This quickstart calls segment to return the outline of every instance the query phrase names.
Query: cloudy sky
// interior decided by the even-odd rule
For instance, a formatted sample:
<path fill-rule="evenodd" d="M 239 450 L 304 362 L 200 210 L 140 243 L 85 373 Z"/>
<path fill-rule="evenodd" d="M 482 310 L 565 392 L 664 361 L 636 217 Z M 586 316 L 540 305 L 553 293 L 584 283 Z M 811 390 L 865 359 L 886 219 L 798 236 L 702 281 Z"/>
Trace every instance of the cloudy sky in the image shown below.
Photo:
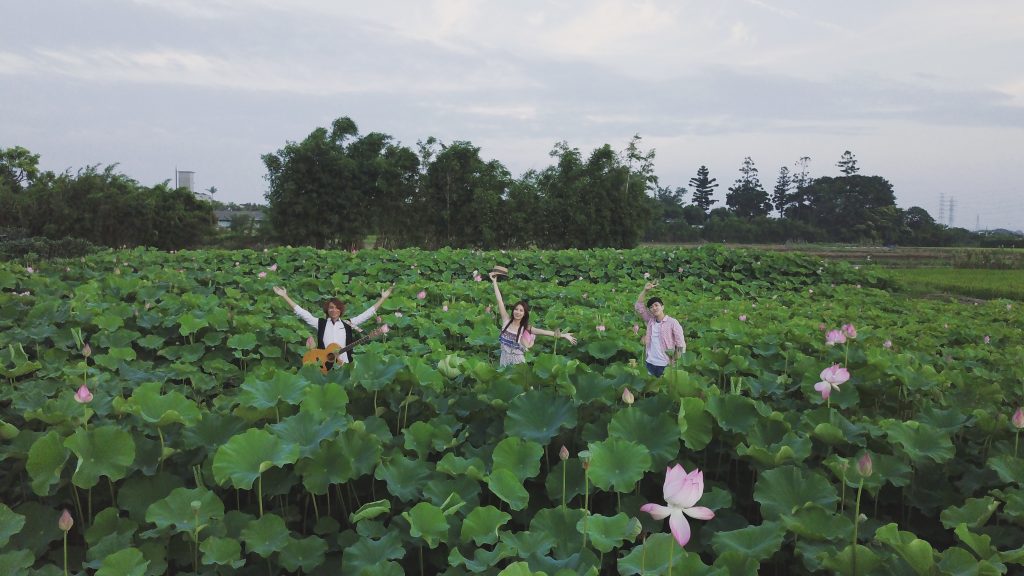
<path fill-rule="evenodd" d="M 754 160 L 768 189 L 780 170 L 809 155 L 811 176 L 837 175 L 836 163 L 845 149 L 855 153 L 863 174 L 885 176 L 894 186 L 900 207 L 920 206 L 949 222 L 949 198 L 954 199 L 954 226 L 1024 229 L 1024 187 L 1016 170 L 1024 160 L 1024 3 L 1019 0 L 861 0 L 855 3 L 818 0 L 511 1 L 429 0 L 378 3 L 319 0 L 38 0 L 6 3 L 0 46 L 0 147 L 23 146 L 41 155 L 43 168 L 57 171 L 117 162 L 121 171 L 148 186 L 174 177 L 174 168 L 196 171 L 196 188 L 216 187 L 220 201 L 261 202 L 266 188 L 261 157 L 344 115 L 353 118 L 362 133 L 384 132 L 412 148 L 421 139 L 468 140 L 518 174 L 550 165 L 551 146 L 563 140 L 587 153 L 606 142 L 621 151 L 635 133 L 657 152 L 655 166 L 662 185 L 685 186 L 703 163 L 718 180 L 721 201 L 746 155 Z"/>

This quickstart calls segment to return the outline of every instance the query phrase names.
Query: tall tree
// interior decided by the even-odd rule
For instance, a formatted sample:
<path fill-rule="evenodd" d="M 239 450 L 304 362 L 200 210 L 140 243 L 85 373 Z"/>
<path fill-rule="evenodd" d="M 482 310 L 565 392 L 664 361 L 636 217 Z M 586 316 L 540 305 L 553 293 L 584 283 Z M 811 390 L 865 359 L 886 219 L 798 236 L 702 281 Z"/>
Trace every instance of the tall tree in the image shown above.
<path fill-rule="evenodd" d="M 758 171 L 751 157 L 746 157 L 740 169 L 740 176 L 730 188 L 726 198 L 726 203 L 737 216 L 748 219 L 758 216 L 765 216 L 771 212 L 771 205 L 768 194 L 763 188 L 758 177 Z"/>
<path fill-rule="evenodd" d="M 857 174 L 859 170 L 855 156 L 848 150 L 846 150 L 836 165 L 840 168 L 841 173 L 847 176 L 851 176 Z"/>
<path fill-rule="evenodd" d="M 10 148 L 0 149 L 0 186 L 7 185 L 13 190 L 28 186 L 39 174 L 38 163 L 40 156 L 32 153 L 26 148 L 19 146 L 15 146 Z"/>
<path fill-rule="evenodd" d="M 807 192 L 812 181 L 809 171 L 810 157 L 804 156 L 796 161 L 792 173 L 792 190 L 783 209 L 783 214 L 785 218 L 808 222 L 812 219 L 810 206 L 813 201 Z"/>
<path fill-rule="evenodd" d="M 779 174 L 773 189 L 772 200 L 773 206 L 778 212 L 781 217 L 789 201 L 790 192 L 793 182 L 788 167 L 784 166 L 779 169 Z"/>
<path fill-rule="evenodd" d="M 703 165 L 698 169 L 696 177 L 690 179 L 689 184 L 694 188 L 692 204 L 699 207 L 705 214 L 708 214 L 712 205 L 719 200 L 711 198 L 715 188 L 719 186 L 716 178 L 709 178 L 709 171 L 707 167 Z"/>

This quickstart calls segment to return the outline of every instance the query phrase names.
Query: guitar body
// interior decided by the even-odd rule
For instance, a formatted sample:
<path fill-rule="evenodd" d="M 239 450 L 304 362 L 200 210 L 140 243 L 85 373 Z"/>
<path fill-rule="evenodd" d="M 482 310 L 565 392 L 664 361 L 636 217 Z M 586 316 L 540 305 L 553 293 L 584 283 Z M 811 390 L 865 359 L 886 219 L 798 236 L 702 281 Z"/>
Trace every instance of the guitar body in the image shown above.
<path fill-rule="evenodd" d="M 348 352 L 358 345 L 367 341 L 375 339 L 384 334 L 389 332 L 388 324 L 384 324 L 367 335 L 344 347 L 334 343 L 328 345 L 326 349 L 313 349 L 309 350 L 302 356 L 302 364 L 318 364 L 322 373 L 326 374 L 330 370 L 341 363 L 336 361 L 341 356 Z"/>

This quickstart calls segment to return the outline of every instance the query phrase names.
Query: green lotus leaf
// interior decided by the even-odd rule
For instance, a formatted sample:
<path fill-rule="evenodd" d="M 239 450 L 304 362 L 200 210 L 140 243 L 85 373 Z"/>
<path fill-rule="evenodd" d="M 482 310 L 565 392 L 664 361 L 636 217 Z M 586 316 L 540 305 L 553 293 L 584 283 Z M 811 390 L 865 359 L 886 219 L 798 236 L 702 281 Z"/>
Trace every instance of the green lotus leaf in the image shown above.
<path fill-rule="evenodd" d="M 714 424 L 711 414 L 706 410 L 704 401 L 698 398 L 682 397 L 677 421 L 680 437 L 688 448 L 695 451 L 703 450 L 711 441 Z"/>
<path fill-rule="evenodd" d="M 913 568 L 916 574 L 923 576 L 935 573 L 935 559 L 936 553 L 931 544 L 916 537 L 913 533 L 899 530 L 897 524 L 891 523 L 876 529 L 874 536 L 875 540 L 889 546 L 905 561 Z"/>
<path fill-rule="evenodd" d="M 377 500 L 363 505 L 348 517 L 351 523 L 355 524 L 364 519 L 372 519 L 382 514 L 390 513 L 391 509 L 391 503 L 387 500 Z"/>
<path fill-rule="evenodd" d="M 492 506 L 473 508 L 463 521 L 461 529 L 461 541 L 467 541 L 471 540 L 478 546 L 485 544 L 494 544 L 498 539 L 500 528 L 511 519 L 510 515 Z"/>
<path fill-rule="evenodd" d="M 617 563 L 618 573 L 623 576 L 654 574 L 668 574 L 670 562 L 673 574 L 702 575 L 710 573 L 710 567 L 703 563 L 698 554 L 679 547 L 677 543 L 671 535 L 666 533 L 657 533 L 648 537 L 641 543 L 631 549 L 629 553 L 619 559 Z"/>
<path fill-rule="evenodd" d="M 420 459 L 426 459 L 431 452 L 443 450 L 452 441 L 454 434 L 452 429 L 435 420 L 430 423 L 419 421 L 415 422 L 405 430 L 405 438 L 404 447 L 408 450 L 414 450 Z"/>
<path fill-rule="evenodd" d="M 734 550 L 731 550 L 717 556 L 713 565 L 714 573 L 734 575 L 746 575 L 755 576 L 760 573 L 760 563 L 754 558 L 748 557 L 741 553 Z"/>
<path fill-rule="evenodd" d="M 380 463 L 377 467 L 374 474 L 376 478 L 387 482 L 389 492 L 403 501 L 412 501 L 417 500 L 422 489 L 433 473 L 432 464 L 423 460 L 411 459 L 396 454 Z"/>
<path fill-rule="evenodd" d="M 749 447 L 742 443 L 737 446 L 736 453 L 741 457 L 749 458 L 761 465 L 767 467 L 775 467 L 787 463 L 800 463 L 810 456 L 812 447 L 811 438 L 791 432 L 785 435 L 781 441 L 767 447 L 755 446 Z"/>
<path fill-rule="evenodd" d="M 969 498 L 962 507 L 950 506 L 942 511 L 940 517 L 942 524 L 948 529 L 953 529 L 964 523 L 969 529 L 979 529 L 987 523 L 989 519 L 999 506 L 999 502 L 989 495 L 983 498 Z"/>
<path fill-rule="evenodd" d="M 848 443 L 848 439 L 838 427 L 829 423 L 821 423 L 816 425 L 812 433 L 815 438 L 831 446 L 835 446 Z"/>
<path fill-rule="evenodd" d="M 568 399 L 541 389 L 530 390 L 514 399 L 510 404 L 505 420 L 505 432 L 510 436 L 517 436 L 523 439 L 545 444 L 558 434 L 561 428 L 574 428 L 577 422 L 576 410 Z"/>
<path fill-rule="evenodd" d="M 361 422 L 357 422 L 352 427 L 339 434 L 337 438 L 325 442 L 311 457 L 300 460 L 296 463 L 296 472 L 301 475 L 305 488 L 315 494 L 325 494 L 331 484 L 340 484 L 369 473 L 378 465 L 382 451 L 381 442 L 376 435 L 366 432 Z"/>
<path fill-rule="evenodd" d="M 486 464 L 479 458 L 463 458 L 448 451 L 437 464 L 436 471 L 453 476 L 465 476 L 478 481 L 483 481 L 485 477 Z"/>
<path fill-rule="evenodd" d="M 261 410 L 274 408 L 282 401 L 290 405 L 298 405 L 303 399 L 305 390 L 309 383 L 305 378 L 298 374 L 293 374 L 283 371 L 275 371 L 270 380 L 261 380 L 254 376 L 246 379 L 241 386 L 237 399 L 240 405 Z"/>
<path fill-rule="evenodd" d="M 176 362 L 188 364 L 192 364 L 197 362 L 203 357 L 206 352 L 206 346 L 202 343 L 194 343 L 192 344 L 171 346 L 167 346 L 161 349 L 157 354 Z"/>
<path fill-rule="evenodd" d="M 157 350 L 162 348 L 166 340 L 164 337 L 156 334 L 148 334 L 141 338 L 137 339 L 135 343 L 145 349 L 152 350 Z"/>
<path fill-rule="evenodd" d="M 29 550 L 33 557 L 42 557 L 51 546 L 52 542 L 59 541 L 64 533 L 59 529 L 57 524 L 61 511 L 52 507 L 42 505 L 35 501 L 29 500 L 13 508 L 14 512 L 24 517 L 24 525 L 19 532 L 10 536 L 9 548 L 13 550 Z"/>
<path fill-rule="evenodd" d="M 86 557 L 92 565 L 99 566 L 104 558 L 118 551 L 123 550 L 132 546 L 139 526 L 135 521 L 125 518 L 120 518 L 117 509 L 109 506 L 94 517 L 92 525 L 84 529 L 86 541 L 88 545 Z"/>
<path fill-rule="evenodd" d="M 707 411 L 713 415 L 721 428 L 728 431 L 744 434 L 755 426 L 763 417 L 762 413 L 763 404 L 747 397 L 732 394 L 710 397 L 707 403 Z"/>
<path fill-rule="evenodd" d="M 957 576 L 996 575 L 1004 572 L 997 569 L 990 563 L 984 560 L 979 561 L 976 557 L 966 550 L 959 547 L 951 547 L 942 552 L 940 562 L 937 564 L 942 574 Z"/>
<path fill-rule="evenodd" d="M 4 504 L 0 502 L 0 548 L 6 546 L 11 536 L 21 531 L 25 524 L 25 518 L 22 514 L 17 514 Z"/>
<path fill-rule="evenodd" d="M 62 472 L 70 452 L 65 448 L 63 439 L 56 431 L 52 430 L 46 434 L 36 439 L 29 450 L 26 469 L 31 479 L 31 485 L 33 492 L 40 496 L 47 496 L 54 485 L 60 482 Z"/>
<path fill-rule="evenodd" d="M 622 492 L 631 492 L 636 484 L 651 467 L 652 463 L 650 456 L 644 447 L 634 442 L 614 438 L 610 438 L 604 441 L 590 444 L 589 449 L 591 455 L 588 473 L 592 483 L 603 490 Z"/>
<path fill-rule="evenodd" d="M 151 504 L 160 500 L 163 495 L 171 493 L 174 489 L 184 487 L 184 480 L 168 471 L 163 471 L 153 476 L 144 476 L 134 475 L 125 480 L 117 492 L 117 503 L 119 508 L 128 512 L 129 517 L 138 522 L 144 522 L 146 513 Z"/>
<path fill-rule="evenodd" d="M 396 377 L 405 367 L 404 363 L 399 359 L 386 359 L 372 350 L 367 350 L 359 354 L 359 360 L 355 362 L 351 374 L 351 381 L 370 391 L 379 391 L 394 381 Z"/>
<path fill-rule="evenodd" d="M 529 494 L 523 485 L 523 483 L 514 473 L 506 469 L 502 468 L 493 471 L 487 478 L 488 487 L 496 496 L 509 505 L 512 510 L 521 510 L 525 508 L 529 500 Z"/>
<path fill-rule="evenodd" d="M 535 572 L 531 570 L 527 562 L 515 562 L 510 564 L 498 573 L 498 576 L 547 576 L 547 573 L 541 571 Z"/>
<path fill-rule="evenodd" d="M 493 470 L 504 469 L 511 472 L 522 482 L 529 478 L 535 477 L 540 471 L 540 462 L 544 452 L 543 447 L 537 443 L 514 437 L 508 437 L 499 442 L 495 447 L 492 453 L 493 461 Z"/>
<path fill-rule="evenodd" d="M 597 514 L 588 516 L 577 523 L 576 529 L 580 532 L 586 534 L 591 545 L 602 553 L 607 553 L 627 541 L 633 541 L 641 532 L 642 528 L 638 520 L 621 513 L 610 517 Z"/>
<path fill-rule="evenodd" d="M 583 546 L 583 534 L 576 528 L 580 521 L 587 513 L 583 510 L 572 508 L 558 508 L 539 509 L 530 522 L 529 531 L 545 542 L 545 546 L 554 546 L 553 556 L 563 558 L 578 553 Z"/>
<path fill-rule="evenodd" d="M 283 519 L 277 515 L 269 513 L 260 518 L 252 521 L 241 531 L 240 539 L 245 543 L 247 553 L 254 553 L 267 559 L 272 553 L 281 551 L 288 544 L 291 537 Z"/>
<path fill-rule="evenodd" d="M 145 576 L 147 568 L 150 562 L 146 560 L 142 552 L 138 548 L 131 547 L 119 551 L 104 558 L 101 564 L 100 569 L 96 572 L 96 576 Z"/>
<path fill-rule="evenodd" d="M 340 574 L 360 576 L 378 575 L 383 576 L 404 576 L 405 572 L 400 565 L 391 561 L 402 559 L 407 552 L 402 544 L 402 536 L 396 529 L 382 534 L 380 538 L 376 539 L 364 536 L 346 548 L 342 557 Z"/>
<path fill-rule="evenodd" d="M 929 461 L 937 463 L 943 463 L 953 458 L 955 451 L 949 435 L 931 426 L 914 421 L 900 422 L 889 420 L 882 423 L 884 429 L 890 442 L 898 444 L 914 463 L 919 464 Z"/>
<path fill-rule="evenodd" d="M 0 418 L 0 440 L 11 440 L 15 438 L 20 434 L 20 430 L 14 425 L 4 421 Z"/>
<path fill-rule="evenodd" d="M 248 429 L 248 423 L 237 415 L 218 411 L 203 412 L 203 418 L 194 425 L 181 429 L 181 436 L 185 449 L 198 449 L 205 454 L 211 453 L 213 449 L 220 446 L 225 439 L 240 434 Z"/>
<path fill-rule="evenodd" d="M 100 476 L 106 476 L 113 482 L 125 477 L 134 461 L 136 449 L 131 436 L 126 430 L 113 426 L 106 426 L 87 430 L 79 429 L 64 441 L 64 446 L 73 452 L 77 458 L 76 468 L 71 481 L 80 488 L 91 488 L 97 484 Z"/>
<path fill-rule="evenodd" d="M 255 334 L 249 333 L 242 333 L 240 334 L 236 334 L 227 339 L 227 345 L 234 350 L 247 351 L 251 350 L 257 345 L 257 339 Z"/>
<path fill-rule="evenodd" d="M 123 327 L 124 325 L 124 319 L 118 316 L 109 314 L 100 314 L 92 318 L 92 322 L 104 332 L 113 332 Z"/>
<path fill-rule="evenodd" d="M 415 382 L 424 387 L 440 392 L 444 390 L 445 378 L 440 372 L 421 358 L 407 358 L 406 361 L 407 366 Z"/>
<path fill-rule="evenodd" d="M 432 550 L 440 543 L 447 540 L 449 527 L 447 518 L 441 508 L 427 502 L 420 502 L 407 512 L 401 514 L 410 523 L 410 535 L 415 538 L 422 538 Z"/>
<path fill-rule="evenodd" d="M 185 313 L 178 318 L 180 326 L 178 331 L 180 335 L 185 336 L 194 334 L 203 328 L 209 325 L 206 319 L 202 318 L 198 318 L 189 313 Z"/>
<path fill-rule="evenodd" d="M 233 538 L 224 538 L 212 536 L 203 540 L 200 545 L 200 550 L 202 553 L 202 563 L 208 565 L 222 565 L 234 569 L 244 566 L 246 562 L 241 556 L 241 545 L 239 541 Z"/>
<path fill-rule="evenodd" d="M 1024 485 L 1024 458 L 1017 458 L 1006 455 L 1002 456 L 990 457 L 986 462 L 986 466 L 995 471 L 1002 481 L 1008 483 L 1015 483 L 1018 485 Z"/>
<path fill-rule="evenodd" d="M 197 529 L 208 526 L 213 522 L 223 519 L 225 510 L 222 502 L 214 493 L 204 488 L 189 489 L 185 488 L 176 488 L 166 497 L 153 503 L 146 512 L 145 521 L 155 524 L 158 530 L 167 530 L 173 533 L 190 533 Z"/>
<path fill-rule="evenodd" d="M 294 415 L 286 418 L 279 423 L 269 427 L 277 437 L 286 443 L 296 445 L 299 449 L 299 458 L 309 458 L 318 450 L 323 441 L 333 436 L 345 425 L 341 419 L 319 419 L 311 413 L 301 411 Z"/>
<path fill-rule="evenodd" d="M 658 408 L 653 415 L 636 407 L 619 411 L 613 416 L 608 428 L 609 437 L 630 441 L 645 447 L 651 456 L 653 468 L 660 469 L 678 457 L 680 446 L 679 437 L 680 427 L 669 414 L 671 409 L 658 403 Z"/>
<path fill-rule="evenodd" d="M 596 340 L 589 343 L 586 347 L 586 351 L 593 357 L 599 360 L 607 360 L 616 354 L 621 349 L 616 339 L 608 338 L 604 339 Z"/>
<path fill-rule="evenodd" d="M 173 423 L 178 423 L 188 426 L 194 425 L 201 417 L 199 409 L 194 402 L 179 392 L 173 390 L 165 394 L 161 394 L 161 384 L 154 382 L 148 382 L 137 387 L 125 404 L 126 409 L 138 415 L 145 421 L 160 427 Z"/>
<path fill-rule="evenodd" d="M 770 559 L 780 548 L 786 533 L 781 527 L 779 522 L 768 521 L 758 526 L 750 526 L 736 530 L 715 533 L 711 539 L 712 546 L 717 554 L 721 555 L 731 551 L 760 562 Z"/>
<path fill-rule="evenodd" d="M 39 370 L 42 368 L 42 364 L 36 361 L 30 361 L 21 344 L 16 345 L 10 344 L 5 352 L 0 349 L 0 374 L 5 378 L 12 380 Z"/>
<path fill-rule="evenodd" d="M 337 382 L 328 382 L 322 385 L 311 385 L 305 388 L 305 394 L 300 403 L 300 411 L 309 413 L 320 420 L 345 415 L 349 398 L 347 392 Z"/>
<path fill-rule="evenodd" d="M 27 570 L 32 567 L 36 559 L 29 550 L 15 550 L 0 554 L 0 574 L 7 576 L 26 576 L 30 573 Z"/>
<path fill-rule="evenodd" d="M 235 488 L 250 489 L 260 473 L 273 466 L 281 467 L 287 464 L 294 464 L 298 457 L 299 447 L 286 443 L 264 429 L 250 429 L 243 433 L 232 437 L 224 444 L 219 447 L 214 455 L 212 469 L 216 481 L 220 486 L 230 482 Z"/>
<path fill-rule="evenodd" d="M 301 539 L 292 538 L 280 553 L 279 558 L 281 565 L 289 572 L 294 573 L 300 570 L 304 573 L 311 572 L 324 561 L 327 548 L 327 544 L 322 538 L 315 536 L 309 536 Z"/>
<path fill-rule="evenodd" d="M 795 534 L 801 538 L 816 541 L 846 541 L 851 539 L 853 526 L 852 521 L 847 517 L 828 510 L 817 504 L 809 503 L 788 514 L 781 515 L 781 521 L 786 530 Z"/>
<path fill-rule="evenodd" d="M 980 535 L 971 533 L 966 524 L 960 524 L 954 530 L 955 535 L 977 555 L 980 559 L 989 559 L 998 555 L 998 552 L 991 542 L 992 538 L 986 534 Z"/>
<path fill-rule="evenodd" d="M 792 466 L 784 466 L 765 471 L 760 474 L 754 490 L 754 500 L 760 503 L 762 517 L 769 520 L 777 520 L 782 514 L 789 515 L 809 502 L 817 504 L 828 510 L 833 510 L 838 498 L 835 488 L 825 477 L 816 472 L 808 471 Z"/>
<path fill-rule="evenodd" d="M 882 563 L 882 559 L 877 556 L 872 550 L 862 545 L 856 545 L 856 571 L 854 571 L 853 564 L 853 546 L 846 547 L 836 555 L 829 558 L 824 562 L 824 566 L 840 576 L 856 576 L 875 573 Z"/>

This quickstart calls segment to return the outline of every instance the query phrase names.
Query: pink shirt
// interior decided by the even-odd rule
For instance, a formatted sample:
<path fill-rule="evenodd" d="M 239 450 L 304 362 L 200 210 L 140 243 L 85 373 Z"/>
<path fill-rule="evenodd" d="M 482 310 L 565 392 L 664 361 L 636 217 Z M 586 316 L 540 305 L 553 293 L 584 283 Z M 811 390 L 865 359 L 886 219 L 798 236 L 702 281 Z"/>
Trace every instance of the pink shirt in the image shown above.
<path fill-rule="evenodd" d="M 685 353 L 686 345 L 685 338 L 683 330 L 678 321 L 666 315 L 661 322 L 662 323 L 661 338 L 663 346 L 666 352 L 675 350 L 673 348 L 680 347 Z M 643 319 L 646 323 L 647 329 L 646 335 L 650 333 L 652 324 L 658 322 L 657 320 L 641 302 L 636 302 L 634 307 L 636 311 Z"/>

